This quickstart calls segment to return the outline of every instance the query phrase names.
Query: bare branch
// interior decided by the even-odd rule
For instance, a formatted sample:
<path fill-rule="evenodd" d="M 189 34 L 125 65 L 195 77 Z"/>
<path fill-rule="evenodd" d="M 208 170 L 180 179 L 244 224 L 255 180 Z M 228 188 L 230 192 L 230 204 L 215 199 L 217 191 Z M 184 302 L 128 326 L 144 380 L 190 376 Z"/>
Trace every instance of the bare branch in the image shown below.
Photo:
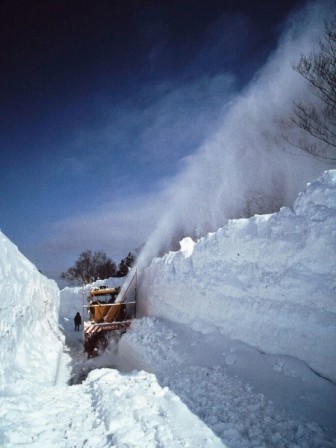
<path fill-rule="evenodd" d="M 329 22 L 325 22 L 325 33 L 323 37 L 320 41 L 320 51 L 317 53 L 312 53 L 308 55 L 302 55 L 299 61 L 294 68 L 301 76 L 307 80 L 313 92 L 317 98 L 316 102 L 294 102 L 293 116 L 291 118 L 292 123 L 317 141 L 311 144 L 308 139 L 300 138 L 295 142 L 290 143 L 317 157 L 332 161 L 336 160 L 336 17 Z"/>

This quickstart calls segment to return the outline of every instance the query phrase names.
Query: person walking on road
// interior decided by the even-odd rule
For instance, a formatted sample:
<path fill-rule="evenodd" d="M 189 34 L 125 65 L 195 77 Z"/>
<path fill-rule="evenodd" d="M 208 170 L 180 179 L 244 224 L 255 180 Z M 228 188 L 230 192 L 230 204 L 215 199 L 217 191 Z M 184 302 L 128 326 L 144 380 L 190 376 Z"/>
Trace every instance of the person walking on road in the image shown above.
<path fill-rule="evenodd" d="M 74 318 L 75 327 L 75 331 L 79 331 L 79 328 L 81 324 L 81 316 L 79 312 L 77 312 L 76 316 Z"/>

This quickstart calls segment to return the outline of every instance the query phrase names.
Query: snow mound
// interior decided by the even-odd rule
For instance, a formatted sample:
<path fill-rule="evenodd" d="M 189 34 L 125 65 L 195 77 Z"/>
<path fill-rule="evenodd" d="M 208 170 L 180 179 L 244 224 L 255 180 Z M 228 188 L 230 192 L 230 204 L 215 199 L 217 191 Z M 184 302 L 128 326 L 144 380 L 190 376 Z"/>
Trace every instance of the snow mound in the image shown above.
<path fill-rule="evenodd" d="M 197 416 L 193 415 L 184 403 L 173 393 L 167 388 L 160 387 L 155 376 L 144 371 L 136 372 L 124 375 L 115 370 L 105 369 L 91 371 L 86 382 L 90 387 L 93 403 L 96 411 L 105 424 L 106 430 L 106 436 L 109 441 L 109 446 L 128 447 L 139 446 L 139 442 L 142 447 L 164 447 L 169 448 L 190 446 L 195 447 L 213 448 L 226 446 L 213 433 Z M 116 404 L 111 407 L 111 401 Z"/>
<path fill-rule="evenodd" d="M 59 291 L 55 282 L 44 277 L 31 262 L 22 255 L 14 244 L 10 242 L 4 234 L 0 232 L 0 295 L 1 299 L 0 308 L 0 327 L 1 339 L 0 362 L 0 391 L 12 387 L 17 387 L 18 381 L 27 380 L 44 383 L 55 383 L 59 364 L 59 358 L 63 350 L 63 337 L 59 330 L 58 324 Z M 39 375 L 35 374 L 38 369 Z"/>
<path fill-rule="evenodd" d="M 307 363 L 310 368 L 336 382 L 336 300 L 336 170 L 326 172 L 298 196 L 293 208 L 282 208 L 278 213 L 231 221 L 224 227 L 200 239 L 194 246 L 187 241 L 179 252 L 171 252 L 162 258 L 153 260 L 149 267 L 142 272 L 140 290 L 142 313 L 190 325 L 195 330 L 205 333 L 217 330 L 233 339 L 237 339 L 256 347 L 261 351 L 274 354 L 291 355 Z"/>

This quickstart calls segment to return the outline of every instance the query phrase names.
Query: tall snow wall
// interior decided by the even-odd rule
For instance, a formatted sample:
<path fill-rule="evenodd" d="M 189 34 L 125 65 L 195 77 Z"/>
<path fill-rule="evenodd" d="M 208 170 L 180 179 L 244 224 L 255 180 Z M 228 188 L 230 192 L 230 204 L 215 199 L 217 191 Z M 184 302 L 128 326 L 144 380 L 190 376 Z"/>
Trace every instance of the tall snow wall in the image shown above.
<path fill-rule="evenodd" d="M 152 315 L 184 323 L 202 332 L 218 330 L 234 339 L 238 339 L 269 353 L 291 355 L 304 361 L 320 374 L 336 382 L 336 170 L 325 172 L 319 179 L 308 185 L 306 190 L 298 196 L 293 208 L 283 208 L 276 214 L 255 216 L 249 219 L 231 220 L 226 226 L 194 243 L 190 238 L 183 239 L 179 252 L 171 252 L 162 258 L 154 260 L 141 274 L 140 301 L 143 314 Z"/>
<path fill-rule="evenodd" d="M 13 384 L 23 384 L 24 380 L 45 383 L 53 383 L 56 379 L 60 355 L 63 350 L 63 335 L 59 332 L 58 323 L 59 290 L 55 282 L 44 277 L 31 262 L 24 257 L 17 248 L 4 234 L 0 232 L 0 332 L 1 336 L 0 343 L 0 391 L 9 388 Z"/>

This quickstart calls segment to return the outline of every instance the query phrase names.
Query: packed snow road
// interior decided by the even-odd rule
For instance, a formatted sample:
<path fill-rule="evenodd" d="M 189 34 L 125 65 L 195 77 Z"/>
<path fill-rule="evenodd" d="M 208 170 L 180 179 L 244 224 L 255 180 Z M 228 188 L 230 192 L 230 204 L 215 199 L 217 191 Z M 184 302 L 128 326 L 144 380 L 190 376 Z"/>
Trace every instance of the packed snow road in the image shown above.
<path fill-rule="evenodd" d="M 2 429 L 0 441 L 2 447 L 7 448 L 24 445 L 37 448 L 56 448 L 139 447 L 151 448 L 158 447 L 221 447 L 225 446 L 204 423 L 199 420 L 176 395 L 167 388 L 162 388 L 154 375 L 142 371 L 123 375 L 116 370 L 106 369 L 97 369 L 91 372 L 81 384 L 69 386 L 67 382 L 69 371 L 65 364 L 70 362 L 66 354 L 60 362 L 57 384 L 45 385 L 37 381 L 34 385 L 23 382 L 16 387 L 15 393 L 10 391 L 2 396 Z M 79 353 L 77 353 L 77 368 L 80 363 Z M 85 358 L 82 365 L 88 368 Z"/>
<path fill-rule="evenodd" d="M 119 342 L 119 361 L 121 366 L 142 368 L 155 373 L 161 386 L 168 387 L 177 394 L 188 407 L 218 435 L 227 446 L 232 447 L 296 447 L 335 447 L 336 388 L 334 384 L 318 376 L 302 362 L 291 357 L 262 354 L 257 350 L 239 341 L 233 341 L 215 332 L 204 334 L 192 331 L 188 326 L 151 318 L 145 318 L 134 323 L 131 329 Z"/>
<path fill-rule="evenodd" d="M 27 446 L 39 448 L 59 447 L 63 448 L 98 447 L 179 447 L 187 446 L 216 447 L 224 446 L 205 425 L 196 418 L 178 398 L 174 393 L 160 387 L 154 376 L 143 372 L 122 376 L 116 370 L 101 369 L 93 371 L 83 384 L 70 386 L 58 384 L 51 387 L 39 385 L 38 389 L 22 390 L 19 401 L 16 396 L 5 396 L 1 404 L 7 411 L 2 415 L 3 427 L 1 442 L 2 447 Z"/>

